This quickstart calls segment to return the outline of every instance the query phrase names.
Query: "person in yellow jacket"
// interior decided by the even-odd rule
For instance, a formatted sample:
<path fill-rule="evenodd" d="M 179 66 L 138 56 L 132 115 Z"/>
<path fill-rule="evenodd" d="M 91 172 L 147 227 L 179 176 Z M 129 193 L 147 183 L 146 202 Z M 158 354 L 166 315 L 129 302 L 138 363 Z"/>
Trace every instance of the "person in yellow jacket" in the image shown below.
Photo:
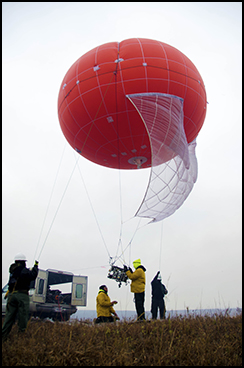
<path fill-rule="evenodd" d="M 133 262 L 133 265 L 135 269 L 134 273 L 130 267 L 128 270 L 127 266 L 124 265 L 124 270 L 125 270 L 128 277 L 128 278 L 132 280 L 131 287 L 131 292 L 134 293 L 135 301 L 135 305 L 138 318 L 136 319 L 141 320 L 145 320 L 145 312 L 144 308 L 145 294 L 145 282 L 146 284 L 145 275 L 146 269 L 142 264 L 141 266 L 141 261 L 142 260 L 138 259 Z"/>
<path fill-rule="evenodd" d="M 110 301 L 110 297 L 108 295 L 108 289 L 106 285 L 102 285 L 99 287 L 99 291 L 96 300 L 96 304 L 97 318 L 94 323 L 108 322 L 112 322 L 116 319 L 118 320 L 120 319 L 115 311 L 113 307 L 113 305 L 119 303 L 116 301 Z M 115 319 L 112 315 L 112 313 L 115 317 Z"/>

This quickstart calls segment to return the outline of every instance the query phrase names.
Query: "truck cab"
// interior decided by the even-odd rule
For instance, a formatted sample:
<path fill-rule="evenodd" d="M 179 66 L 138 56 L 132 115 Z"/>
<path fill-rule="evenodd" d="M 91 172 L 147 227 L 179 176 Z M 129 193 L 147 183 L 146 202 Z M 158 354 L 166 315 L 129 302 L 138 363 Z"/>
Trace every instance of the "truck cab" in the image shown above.
<path fill-rule="evenodd" d="M 47 270 L 39 269 L 37 278 L 31 282 L 29 293 L 30 303 L 30 315 L 34 317 L 45 318 L 49 318 L 55 320 L 65 321 L 69 319 L 71 315 L 77 311 L 77 306 L 86 306 L 87 300 L 87 285 L 88 277 L 75 275 L 71 272 L 48 269 Z M 7 301 L 4 297 L 8 289 L 8 285 L 5 285 L 2 291 L 2 315 L 4 316 L 6 312 L 6 307 Z"/>

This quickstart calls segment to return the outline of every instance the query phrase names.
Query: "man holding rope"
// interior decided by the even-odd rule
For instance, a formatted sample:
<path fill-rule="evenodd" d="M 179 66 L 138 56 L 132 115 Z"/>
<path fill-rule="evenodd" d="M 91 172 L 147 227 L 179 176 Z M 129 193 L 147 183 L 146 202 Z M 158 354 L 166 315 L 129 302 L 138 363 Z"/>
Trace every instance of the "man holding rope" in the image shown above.
<path fill-rule="evenodd" d="M 7 303 L 6 310 L 6 314 L 2 328 L 2 341 L 6 340 L 15 321 L 16 317 L 18 313 L 18 321 L 19 331 L 23 333 L 26 329 L 29 316 L 29 297 L 30 281 L 35 280 L 38 274 L 38 261 L 35 261 L 34 267 L 31 270 L 26 268 L 26 258 L 24 254 L 18 253 L 15 257 L 15 263 L 11 264 L 9 269 L 10 275 L 8 284 L 9 286 L 8 292 L 6 293 L 5 298 L 8 298 Z"/>

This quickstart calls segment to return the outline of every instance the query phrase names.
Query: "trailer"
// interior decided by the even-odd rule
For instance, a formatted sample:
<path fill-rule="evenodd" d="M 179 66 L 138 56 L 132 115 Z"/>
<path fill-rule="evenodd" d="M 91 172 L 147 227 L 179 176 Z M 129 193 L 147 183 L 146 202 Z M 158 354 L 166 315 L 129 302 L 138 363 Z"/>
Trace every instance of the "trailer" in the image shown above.
<path fill-rule="evenodd" d="M 44 270 L 39 268 L 37 278 L 31 282 L 29 293 L 30 303 L 30 316 L 38 317 L 42 319 L 47 318 L 54 320 L 66 321 L 69 320 L 70 316 L 76 312 L 78 306 L 86 306 L 87 302 L 87 291 L 88 277 L 86 276 L 75 275 L 70 272 L 51 269 Z M 6 307 L 7 301 L 4 297 L 8 289 L 8 283 L 2 290 L 2 316 L 5 316 L 6 312 Z"/>

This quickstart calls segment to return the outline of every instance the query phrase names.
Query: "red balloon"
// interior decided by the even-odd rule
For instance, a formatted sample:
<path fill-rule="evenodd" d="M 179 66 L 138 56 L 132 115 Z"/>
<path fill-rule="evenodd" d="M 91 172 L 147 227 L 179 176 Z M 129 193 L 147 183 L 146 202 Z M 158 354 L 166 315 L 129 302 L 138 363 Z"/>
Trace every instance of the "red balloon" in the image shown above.
<path fill-rule="evenodd" d="M 135 160 L 140 157 L 142 163 L 141 168 L 151 166 L 152 153 L 148 131 L 140 114 L 128 98 L 128 94 L 153 93 L 177 96 L 183 100 L 183 107 L 184 117 L 183 121 L 186 138 L 188 143 L 192 142 L 197 136 L 203 124 L 206 113 L 206 93 L 203 81 L 196 67 L 182 52 L 167 44 L 149 39 L 134 38 L 118 42 L 106 43 L 95 48 L 80 57 L 70 68 L 64 78 L 60 88 L 58 99 L 58 113 L 60 125 L 64 135 L 71 146 L 84 157 L 100 165 L 120 169 L 136 169 Z"/>

